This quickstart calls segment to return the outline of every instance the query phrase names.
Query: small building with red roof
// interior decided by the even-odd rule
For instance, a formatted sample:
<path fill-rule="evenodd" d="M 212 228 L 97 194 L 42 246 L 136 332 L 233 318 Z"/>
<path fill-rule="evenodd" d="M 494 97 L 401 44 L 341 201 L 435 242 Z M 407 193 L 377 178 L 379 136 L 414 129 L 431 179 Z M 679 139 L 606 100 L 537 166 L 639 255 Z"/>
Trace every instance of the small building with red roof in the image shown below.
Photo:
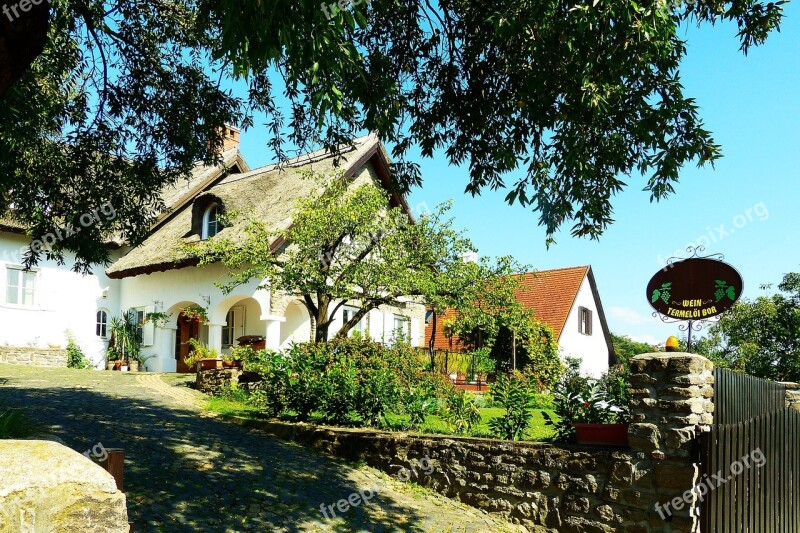
<path fill-rule="evenodd" d="M 550 326 L 555 334 L 562 357 L 576 357 L 582 359 L 581 372 L 597 376 L 616 362 L 610 331 L 607 324 L 596 282 L 590 265 L 522 273 L 518 275 L 520 287 L 517 291 L 517 299 L 527 308 L 532 310 L 538 319 Z M 449 310 L 437 317 L 435 336 L 433 328 L 433 321 L 430 316 L 426 319 L 426 341 L 430 347 L 431 340 L 435 350 L 462 351 L 466 349 L 457 336 L 448 339 L 444 332 L 445 320 L 455 318 L 455 311 Z"/>

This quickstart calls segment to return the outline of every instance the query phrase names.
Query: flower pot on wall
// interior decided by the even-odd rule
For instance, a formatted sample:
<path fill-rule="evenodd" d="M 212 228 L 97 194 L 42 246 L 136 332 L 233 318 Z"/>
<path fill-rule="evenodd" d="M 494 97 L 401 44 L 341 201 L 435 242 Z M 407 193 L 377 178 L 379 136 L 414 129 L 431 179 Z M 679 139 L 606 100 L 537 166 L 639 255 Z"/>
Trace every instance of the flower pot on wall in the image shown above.
<path fill-rule="evenodd" d="M 223 366 L 223 361 L 220 359 L 203 359 L 198 362 L 199 367 L 197 368 L 200 370 L 206 370 L 222 368 Z"/>
<path fill-rule="evenodd" d="M 243 366 L 242 365 L 241 361 L 233 360 L 223 360 L 223 368 L 240 368 Z"/>
<path fill-rule="evenodd" d="M 115 370 L 116 365 L 116 361 L 107 361 L 107 370 L 112 371 L 110 370 Z"/>
<path fill-rule="evenodd" d="M 616 446 L 628 446 L 628 424 L 576 424 L 572 424 L 576 431 L 576 439 L 579 444 L 607 445 Z"/>
<path fill-rule="evenodd" d="M 129 361 L 129 370 L 132 372 L 138 372 L 139 370 L 139 362 L 134 360 L 135 361 Z"/>

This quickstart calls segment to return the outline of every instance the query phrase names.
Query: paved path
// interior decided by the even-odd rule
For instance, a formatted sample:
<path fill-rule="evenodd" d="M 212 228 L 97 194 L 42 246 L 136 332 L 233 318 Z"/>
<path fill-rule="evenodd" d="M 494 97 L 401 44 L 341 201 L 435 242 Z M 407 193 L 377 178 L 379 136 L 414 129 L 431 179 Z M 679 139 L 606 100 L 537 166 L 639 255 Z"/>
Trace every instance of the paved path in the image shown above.
<path fill-rule="evenodd" d="M 0 402 L 27 407 L 31 417 L 46 425 L 70 447 L 82 453 L 100 442 L 106 448 L 116 447 L 126 449 L 125 489 L 128 496 L 129 515 L 138 531 L 171 532 L 229 532 L 250 531 L 285 532 L 336 531 L 348 532 L 415 531 L 453 533 L 517 531 L 510 526 L 475 509 L 401 483 L 373 469 L 343 462 L 229 423 L 201 411 L 205 403 L 202 395 L 187 387 L 187 379 L 172 375 L 45 369 L 0 364 Z M 322 517 L 320 506 L 384 483 L 387 487 L 369 503 L 329 520 Z"/>

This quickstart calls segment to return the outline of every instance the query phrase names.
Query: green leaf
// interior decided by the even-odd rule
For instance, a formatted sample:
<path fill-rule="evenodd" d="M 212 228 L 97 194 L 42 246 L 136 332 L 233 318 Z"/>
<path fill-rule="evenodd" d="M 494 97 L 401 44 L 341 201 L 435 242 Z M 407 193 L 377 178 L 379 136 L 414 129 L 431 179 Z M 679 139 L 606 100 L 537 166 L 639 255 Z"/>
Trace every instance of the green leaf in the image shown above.
<path fill-rule="evenodd" d="M 661 296 L 661 292 L 659 289 L 655 289 L 651 298 L 651 303 L 654 303 L 659 300 L 660 296 Z"/>

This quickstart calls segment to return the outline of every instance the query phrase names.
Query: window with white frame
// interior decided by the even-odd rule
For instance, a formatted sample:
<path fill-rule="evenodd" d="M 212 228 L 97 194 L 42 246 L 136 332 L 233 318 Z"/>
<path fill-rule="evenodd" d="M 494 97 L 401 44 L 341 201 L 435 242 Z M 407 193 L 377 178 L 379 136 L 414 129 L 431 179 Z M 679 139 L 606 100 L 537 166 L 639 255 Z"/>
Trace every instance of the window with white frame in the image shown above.
<path fill-rule="evenodd" d="M 592 311 L 584 307 L 579 307 L 579 333 L 586 335 L 592 335 Z"/>
<path fill-rule="evenodd" d="M 35 292 L 36 282 L 36 271 L 25 271 L 23 267 L 16 267 L 6 266 L 6 293 L 5 302 L 8 304 L 28 306 L 35 305 L 36 296 Z"/>
<path fill-rule="evenodd" d="M 350 306 L 345 306 L 343 309 L 343 324 L 345 324 L 351 320 L 360 310 L 359 308 Z M 362 317 L 359 321 L 348 333 L 351 337 L 356 331 L 363 336 L 367 333 L 365 321 L 365 317 Z"/>
<path fill-rule="evenodd" d="M 105 339 L 107 338 L 108 314 L 106 310 L 101 309 L 97 311 L 96 318 L 96 336 Z"/>
<path fill-rule="evenodd" d="M 222 345 L 226 348 L 233 346 L 238 338 L 244 335 L 244 306 L 235 306 L 230 309 L 227 314 L 225 327 L 224 325 L 222 329 Z"/>
<path fill-rule="evenodd" d="M 144 333 L 145 323 L 144 325 L 145 313 L 145 308 L 138 308 L 134 310 L 134 319 L 136 327 L 136 337 L 139 344 L 144 344 L 145 337 Z"/>
<path fill-rule="evenodd" d="M 411 323 L 409 317 L 404 316 L 400 315 L 394 315 L 393 320 L 393 337 L 396 339 L 401 339 L 410 340 L 411 333 L 410 329 Z"/>
<path fill-rule="evenodd" d="M 211 204 L 206 210 L 203 215 L 202 234 L 202 239 L 207 239 L 217 235 L 222 228 L 222 225 L 220 220 L 221 210 L 219 204 Z"/>

